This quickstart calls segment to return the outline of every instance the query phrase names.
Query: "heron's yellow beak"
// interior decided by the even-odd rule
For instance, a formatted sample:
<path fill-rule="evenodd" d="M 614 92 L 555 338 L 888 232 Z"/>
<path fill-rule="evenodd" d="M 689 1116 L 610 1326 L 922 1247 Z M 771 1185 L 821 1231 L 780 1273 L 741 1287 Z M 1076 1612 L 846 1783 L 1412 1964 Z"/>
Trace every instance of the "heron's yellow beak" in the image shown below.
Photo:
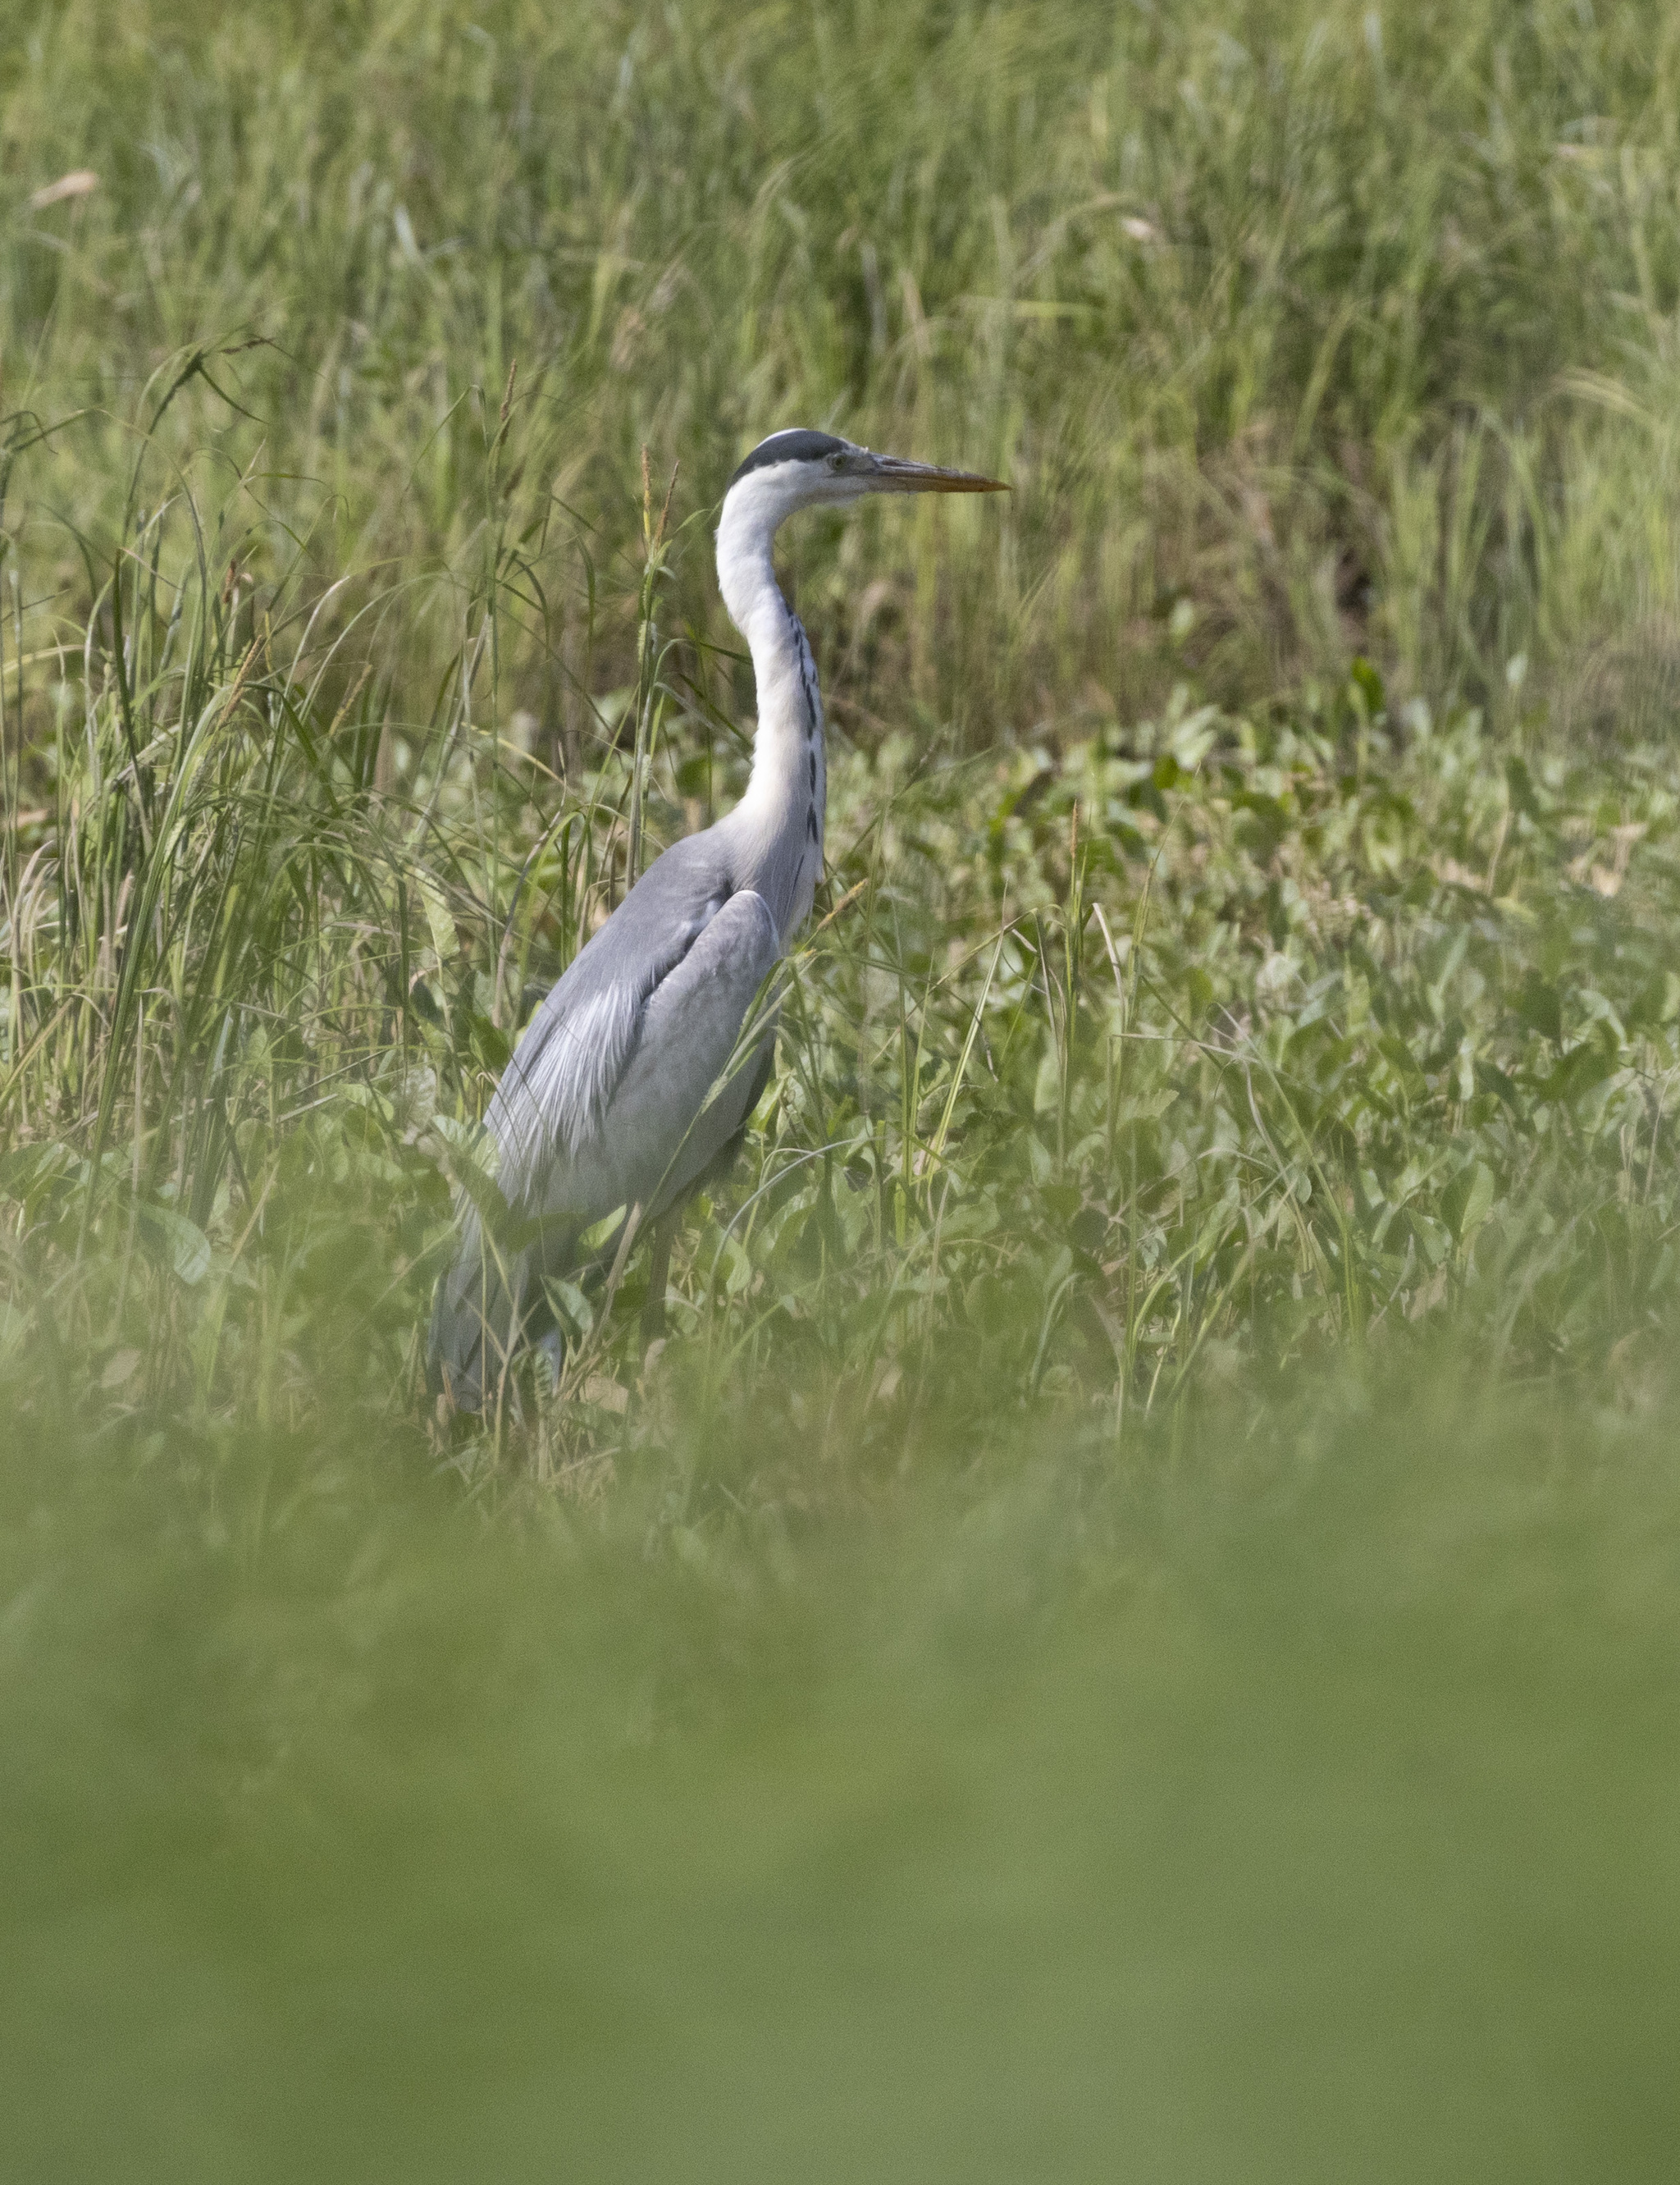
<path fill-rule="evenodd" d="M 875 467 L 868 481 L 872 490 L 895 492 L 980 493 L 1012 490 L 1007 483 L 980 475 L 887 455 L 875 456 Z"/>

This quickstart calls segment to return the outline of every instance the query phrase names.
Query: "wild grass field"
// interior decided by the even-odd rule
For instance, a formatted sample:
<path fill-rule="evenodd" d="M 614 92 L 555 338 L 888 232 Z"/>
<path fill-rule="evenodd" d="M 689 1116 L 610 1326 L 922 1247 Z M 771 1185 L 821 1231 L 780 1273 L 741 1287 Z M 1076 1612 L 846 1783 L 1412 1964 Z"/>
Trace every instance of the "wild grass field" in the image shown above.
<path fill-rule="evenodd" d="M 254 10 L 65 0 L 0 43 L 0 2151 L 27 2178 L 1662 2179 L 1676 2114 L 1680 1473 L 1670 1355 L 1680 1279 L 1680 20 L 1657 4 L 810 4 L 295 0 Z M 420 1338 L 488 1087 L 548 984 L 657 847 L 727 807 L 746 778 L 752 681 L 712 579 L 710 522 L 740 454 L 790 422 L 1008 478 L 1010 497 L 802 519 L 780 557 L 820 663 L 830 724 L 829 875 L 793 968 L 777 1070 L 734 1176 L 695 1204 L 673 1260 L 666 1341 L 643 1344 L 646 1271 L 568 1290 L 563 1382 L 477 1430 L 427 1405 Z"/>

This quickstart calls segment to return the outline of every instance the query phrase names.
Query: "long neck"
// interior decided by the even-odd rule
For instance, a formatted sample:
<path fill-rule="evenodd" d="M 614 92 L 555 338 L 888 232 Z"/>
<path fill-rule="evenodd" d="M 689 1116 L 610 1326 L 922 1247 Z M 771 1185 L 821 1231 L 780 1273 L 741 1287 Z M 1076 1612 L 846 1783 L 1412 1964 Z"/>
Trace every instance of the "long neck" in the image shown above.
<path fill-rule="evenodd" d="M 770 551 L 774 529 L 784 511 L 736 489 L 726 503 L 717 540 L 718 572 L 724 605 L 749 647 L 756 685 L 757 717 L 751 774 L 746 792 L 727 823 L 742 855 L 742 880 L 765 895 L 785 944 L 807 917 L 822 869 L 826 790 L 823 718 L 815 667 L 806 635 L 776 582 Z"/>

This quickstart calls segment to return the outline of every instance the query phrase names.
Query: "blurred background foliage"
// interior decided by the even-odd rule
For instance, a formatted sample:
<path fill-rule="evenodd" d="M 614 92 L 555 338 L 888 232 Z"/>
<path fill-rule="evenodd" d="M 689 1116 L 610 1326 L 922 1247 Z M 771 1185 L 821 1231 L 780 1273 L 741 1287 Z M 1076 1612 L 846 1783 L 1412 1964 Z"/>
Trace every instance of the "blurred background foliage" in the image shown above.
<path fill-rule="evenodd" d="M 1659 1695 L 1677 1612 L 1672 1390 L 1680 1022 L 1676 502 L 1680 31 L 1661 7 L 917 6 L 117 6 L 70 0 L 0 45 L 0 1723 L 10 1763 L 6 2059 L 31 2176 L 310 2176 L 550 2175 L 557 2149 L 590 2175 L 1091 2177 L 1125 2138 L 1148 2176 L 1406 2177 L 1666 2174 L 1676 1746 Z M 834 740 L 827 886 L 793 965 L 778 1070 L 734 1175 L 695 1204 L 672 1265 L 667 1343 L 640 1340 L 646 1274 L 566 1290 L 567 1378 L 477 1431 L 425 1410 L 418 1335 L 487 1093 L 539 996 L 652 852 L 739 794 L 751 745 L 751 679 L 714 594 L 708 522 L 739 455 L 790 422 L 1008 476 L 1008 500 L 807 519 L 782 556 L 821 662 Z"/>
<path fill-rule="evenodd" d="M 1010 506 L 814 526 L 793 550 L 801 601 L 849 727 L 896 717 L 906 679 L 940 727 L 974 745 L 1094 710 L 1130 718 L 1170 687 L 1161 623 L 1180 601 L 1196 610 L 1197 663 L 1224 702 L 1253 700 L 1365 654 L 1402 695 L 1506 704 L 1505 662 L 1520 654 L 1582 724 L 1626 722 L 1673 695 L 1678 31 L 1665 8 L 1496 4 L 1309 10 L 1271 0 L 1196 7 L 839 6 L 296 4 L 250 13 L 83 0 L 41 11 L 0 60 L 5 407 L 92 412 L 55 440 L 55 511 L 115 540 L 140 388 L 165 357 L 209 342 L 247 344 L 169 417 L 159 454 L 224 483 L 250 471 L 268 520 L 249 567 L 260 595 L 288 529 L 307 535 L 315 583 L 438 584 L 377 651 L 403 718 L 424 719 L 460 632 L 459 601 L 516 542 L 544 579 L 506 645 L 505 699 L 564 729 L 564 617 L 586 550 L 606 582 L 634 535 L 638 450 L 684 467 L 686 505 L 710 503 L 745 445 L 790 420 L 1009 474 Z M 520 460 L 486 478 L 483 438 L 516 366 Z M 704 555 L 682 577 L 682 616 L 717 632 Z M 100 174 L 92 194 L 31 210 L 35 191 L 80 168 Z M 629 635 L 622 598 L 606 646 L 622 661 Z"/>

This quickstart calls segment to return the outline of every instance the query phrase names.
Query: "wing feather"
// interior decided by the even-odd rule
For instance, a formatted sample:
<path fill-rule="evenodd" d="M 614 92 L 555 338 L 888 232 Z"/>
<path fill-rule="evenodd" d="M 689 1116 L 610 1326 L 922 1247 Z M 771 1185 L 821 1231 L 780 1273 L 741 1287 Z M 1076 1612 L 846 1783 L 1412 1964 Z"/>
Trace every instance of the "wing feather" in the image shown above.
<path fill-rule="evenodd" d="M 753 1000 L 780 953 L 777 926 L 764 899 L 752 891 L 731 891 L 726 877 L 699 861 L 697 837 L 661 858 L 578 958 L 543 1005 L 505 1071 L 485 1119 L 498 1146 L 497 1186 L 510 1214 L 522 1218 L 500 1246 L 469 1210 L 457 1260 L 440 1287 L 429 1346 L 432 1376 L 465 1409 L 480 1408 L 490 1383 L 530 1333 L 542 1300 L 539 1271 L 554 1276 L 573 1262 L 577 1234 L 619 1206 L 638 1202 L 652 1212 L 677 1195 L 740 1126 L 762 1077 L 773 1037 L 773 1023 L 715 1096 Z"/>
<path fill-rule="evenodd" d="M 727 878 L 701 856 L 705 838 L 690 838 L 663 854 L 574 960 L 537 1013 L 504 1073 L 485 1119 L 500 1149 L 500 1185 L 512 1206 L 533 1207 L 544 1199 L 554 1171 L 586 1165 L 600 1140 L 607 1109 L 636 1046 L 645 1009 L 706 930 L 732 891 Z"/>
<path fill-rule="evenodd" d="M 779 958 L 779 939 L 765 898 L 751 890 L 731 896 L 687 955 L 647 1003 L 637 1043 L 608 1111 L 606 1130 L 607 1162 L 623 1204 L 635 1199 L 653 1210 L 678 1195 L 739 1128 L 762 1081 L 763 1059 L 774 1037 L 773 1017 L 731 1071 L 736 1046 L 756 997 Z"/>
<path fill-rule="evenodd" d="M 512 1057 L 493 1098 L 486 1120 L 501 1150 L 504 1177 L 533 1175 L 556 1153 L 574 1160 L 595 1135 L 634 1044 L 646 997 L 626 981 L 583 996 L 571 1008 L 544 1009 Z"/>

